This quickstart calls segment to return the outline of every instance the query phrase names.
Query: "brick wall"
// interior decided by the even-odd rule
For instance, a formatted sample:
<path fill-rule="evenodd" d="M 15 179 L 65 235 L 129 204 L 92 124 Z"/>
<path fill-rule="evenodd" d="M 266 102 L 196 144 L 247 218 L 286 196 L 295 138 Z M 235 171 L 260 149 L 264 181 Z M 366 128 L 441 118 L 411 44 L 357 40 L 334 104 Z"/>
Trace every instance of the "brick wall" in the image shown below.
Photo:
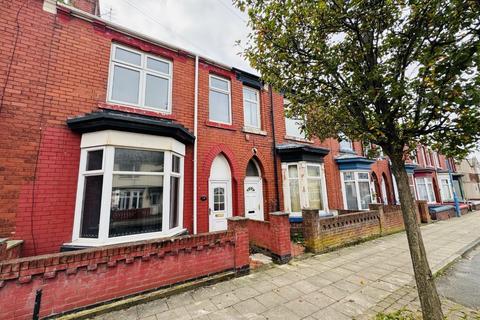
<path fill-rule="evenodd" d="M 23 241 L 19 240 L 14 240 L 0 239 L 0 262 L 3 261 L 12 259 L 16 259 L 20 257 L 23 243 Z"/>
<path fill-rule="evenodd" d="M 36 291 L 42 289 L 40 316 L 44 317 L 137 293 L 229 270 L 236 270 L 242 273 L 248 272 L 248 230 L 245 219 L 229 221 L 229 231 L 182 237 L 173 239 L 145 241 L 78 251 L 11 260 L 0 263 L 0 316 L 1 320 L 12 319 L 31 319 Z"/>
<path fill-rule="evenodd" d="M 317 210 L 302 210 L 305 245 L 308 251 L 313 252 L 321 252 L 326 251 L 349 244 L 355 243 L 372 237 L 380 235 L 380 229 L 379 216 L 377 211 L 366 211 L 348 214 L 332 217 L 320 217 Z"/>
<path fill-rule="evenodd" d="M 379 214 L 380 231 L 382 235 L 386 235 L 394 233 L 401 231 L 405 229 L 403 216 L 400 205 L 385 205 L 371 204 L 370 209 L 378 212 Z"/>
<path fill-rule="evenodd" d="M 266 221 L 248 220 L 249 240 L 251 246 L 255 249 L 266 253 L 272 257 L 273 261 L 280 264 L 284 264 L 291 260 L 292 255 L 291 251 L 290 230 L 289 216 L 288 213 L 279 212 L 270 213 L 270 221 Z"/>

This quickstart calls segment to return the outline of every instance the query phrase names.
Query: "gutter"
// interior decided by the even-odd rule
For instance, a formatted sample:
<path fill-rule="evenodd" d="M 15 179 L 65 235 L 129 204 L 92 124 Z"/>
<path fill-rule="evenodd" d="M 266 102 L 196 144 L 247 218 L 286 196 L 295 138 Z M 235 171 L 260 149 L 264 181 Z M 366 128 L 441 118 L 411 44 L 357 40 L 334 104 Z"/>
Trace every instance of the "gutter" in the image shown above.
<path fill-rule="evenodd" d="M 197 234 L 197 189 L 197 177 L 198 171 L 197 167 L 198 163 L 198 77 L 199 57 L 198 54 L 195 58 L 195 64 L 194 97 L 194 135 L 195 139 L 194 146 L 193 172 L 193 234 Z"/>

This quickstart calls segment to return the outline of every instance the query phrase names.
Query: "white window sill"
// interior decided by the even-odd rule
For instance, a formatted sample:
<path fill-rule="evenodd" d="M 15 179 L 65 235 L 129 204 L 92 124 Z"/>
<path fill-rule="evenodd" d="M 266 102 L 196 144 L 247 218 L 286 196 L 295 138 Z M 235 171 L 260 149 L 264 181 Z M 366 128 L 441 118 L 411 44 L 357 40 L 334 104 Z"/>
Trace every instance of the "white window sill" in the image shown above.
<path fill-rule="evenodd" d="M 314 143 L 313 141 L 305 138 L 299 137 L 290 136 L 286 135 L 285 138 L 286 139 L 295 141 L 299 142 L 308 143 Z"/>
<path fill-rule="evenodd" d="M 242 129 L 243 132 L 246 133 L 261 135 L 266 136 L 267 134 L 267 132 L 262 130 L 261 129 L 252 127 L 244 126 Z"/>
<path fill-rule="evenodd" d="M 167 238 L 176 236 L 184 233 L 187 229 L 176 229 L 168 232 L 162 233 L 152 233 L 136 235 L 118 237 L 110 238 L 103 242 L 100 242 L 100 240 L 92 239 L 80 239 L 74 240 L 69 243 L 64 243 L 65 246 L 72 245 L 70 246 L 98 247 L 102 246 L 119 244 L 133 242 L 149 240 Z"/>

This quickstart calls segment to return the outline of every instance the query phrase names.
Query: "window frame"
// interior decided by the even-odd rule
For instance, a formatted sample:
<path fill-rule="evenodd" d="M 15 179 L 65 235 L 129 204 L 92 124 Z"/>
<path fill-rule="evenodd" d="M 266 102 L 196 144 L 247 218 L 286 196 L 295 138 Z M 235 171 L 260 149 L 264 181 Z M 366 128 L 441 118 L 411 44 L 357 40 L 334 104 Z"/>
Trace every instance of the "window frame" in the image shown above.
<path fill-rule="evenodd" d="M 343 137 L 339 142 L 339 151 L 341 152 L 345 152 L 350 153 L 354 152 L 354 150 L 353 141 L 346 137 Z M 346 148 L 342 147 L 342 144 L 347 144 L 347 142 L 349 146 Z"/>
<path fill-rule="evenodd" d="M 213 74 L 209 74 L 209 85 L 208 98 L 209 96 L 208 103 L 208 118 L 210 122 L 218 123 L 221 124 L 232 125 L 233 121 L 232 118 L 232 103 L 231 98 L 232 100 L 231 87 L 231 81 L 230 79 L 219 76 Z M 226 94 L 228 95 L 228 107 L 229 121 L 227 122 L 220 121 L 212 119 L 211 119 L 210 115 L 211 109 L 211 104 L 210 93 L 212 90 L 219 93 Z M 212 79 L 216 79 L 222 81 L 227 82 L 228 86 L 228 90 L 219 89 L 219 88 L 212 87 Z"/>
<path fill-rule="evenodd" d="M 449 176 L 439 176 L 440 186 L 440 191 L 442 199 L 442 202 L 453 202 L 454 198 L 453 191 L 453 186 L 451 183 Z M 447 191 L 449 195 L 447 195 L 449 196 L 444 198 L 444 187 L 447 187 L 448 189 Z M 445 185 L 444 186 L 444 181 L 447 181 L 447 184 Z"/>
<path fill-rule="evenodd" d="M 115 43 L 113 43 L 111 47 L 109 69 L 107 95 L 107 101 L 111 103 L 127 106 L 133 106 L 138 108 L 165 114 L 171 114 L 172 112 L 173 73 L 173 62 L 170 60 L 122 45 Z M 112 99 L 113 90 L 114 72 L 115 66 L 116 66 L 140 72 L 138 100 L 138 103 L 133 103 Z M 168 104 L 167 109 L 161 109 L 145 105 L 146 81 L 148 75 L 150 75 L 168 80 Z M 140 66 L 116 59 L 115 54 L 117 48 L 137 54 L 141 55 L 141 61 Z M 147 68 L 147 64 L 148 58 L 169 64 L 169 74 L 167 74 Z"/>
<path fill-rule="evenodd" d="M 102 145 L 104 146 L 85 147 L 81 149 L 76 201 L 75 208 L 74 224 L 72 236 L 72 244 L 90 246 L 97 246 L 135 241 L 144 240 L 159 237 L 166 237 L 180 233 L 183 229 L 183 214 L 184 182 L 184 156 L 172 150 L 155 149 L 146 147 L 138 147 L 114 145 Z M 115 174 L 136 175 L 163 176 L 162 231 L 112 237 L 109 237 L 111 206 L 113 183 L 113 178 Z M 98 237 L 96 238 L 82 238 L 80 233 L 81 225 L 84 189 L 85 189 L 85 176 L 99 175 L 101 172 L 103 175 L 103 182 Z M 113 171 L 115 151 L 116 148 L 120 149 L 139 150 L 164 152 L 164 172 L 120 171 Z M 179 177 L 178 212 L 178 226 L 174 228 L 170 229 L 170 185 L 171 177 Z M 87 157 L 89 151 L 103 150 L 103 155 L 102 170 L 86 171 Z M 172 173 L 172 159 L 174 155 L 180 158 L 180 173 Z"/>
<path fill-rule="evenodd" d="M 341 183 L 343 203 L 346 210 L 351 210 L 366 211 L 370 209 L 368 208 L 363 209 L 362 206 L 360 192 L 360 182 L 369 182 L 370 203 L 374 203 L 372 188 L 371 176 L 370 171 L 364 170 L 345 170 L 340 172 Z M 345 182 L 354 182 L 357 199 L 357 205 L 358 209 L 349 209 L 347 199 Z M 353 173 L 354 177 L 353 180 L 345 180 L 344 173 Z M 360 173 L 368 175 L 368 179 L 360 179 L 359 176 Z"/>
<path fill-rule="evenodd" d="M 433 184 L 433 179 L 430 177 L 415 177 L 415 185 L 417 193 L 418 199 L 419 200 L 426 200 L 428 204 L 432 203 L 436 203 L 437 201 Z M 420 196 L 419 188 L 419 184 L 424 184 L 426 189 L 427 195 L 427 199 L 422 199 Z M 432 200 L 429 195 L 429 188 L 431 185 L 431 190 L 433 197 L 433 201 L 430 200 Z M 423 183 L 418 183 L 421 182 Z"/>
<path fill-rule="evenodd" d="M 243 101 L 244 126 L 247 128 L 251 128 L 260 130 L 262 126 L 261 119 L 261 110 L 260 112 L 261 104 L 260 99 L 261 95 L 260 94 L 260 90 L 247 86 L 244 85 L 242 89 Z M 245 102 L 254 103 L 256 103 L 256 113 L 257 121 L 258 125 L 256 126 L 247 123 L 246 119 L 246 113 L 245 115 L 246 107 Z M 257 97 L 256 101 L 251 100 L 246 98 L 245 91 L 246 89 L 255 93 Z"/>

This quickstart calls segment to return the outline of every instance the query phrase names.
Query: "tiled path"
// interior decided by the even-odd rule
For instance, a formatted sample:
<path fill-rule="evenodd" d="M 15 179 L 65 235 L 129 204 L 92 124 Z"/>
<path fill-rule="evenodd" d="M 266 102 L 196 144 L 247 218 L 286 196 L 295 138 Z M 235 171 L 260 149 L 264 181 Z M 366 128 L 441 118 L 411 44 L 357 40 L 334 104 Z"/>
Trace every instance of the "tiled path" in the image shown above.
<path fill-rule="evenodd" d="M 404 306 L 414 308 L 419 305 L 413 285 L 413 273 L 405 233 L 399 233 L 326 254 L 314 256 L 294 261 L 288 265 L 278 266 L 243 277 L 141 305 L 102 316 L 103 319 L 140 319 L 144 320 L 185 319 L 304 319 L 342 320 L 355 318 L 370 319 L 379 311 L 394 310 Z M 436 271 L 455 258 L 469 245 L 480 238 L 480 211 L 460 218 L 456 218 L 422 227 L 422 231 L 432 269 Z M 456 306 L 450 302 L 446 302 L 444 306 L 448 311 Z"/>

